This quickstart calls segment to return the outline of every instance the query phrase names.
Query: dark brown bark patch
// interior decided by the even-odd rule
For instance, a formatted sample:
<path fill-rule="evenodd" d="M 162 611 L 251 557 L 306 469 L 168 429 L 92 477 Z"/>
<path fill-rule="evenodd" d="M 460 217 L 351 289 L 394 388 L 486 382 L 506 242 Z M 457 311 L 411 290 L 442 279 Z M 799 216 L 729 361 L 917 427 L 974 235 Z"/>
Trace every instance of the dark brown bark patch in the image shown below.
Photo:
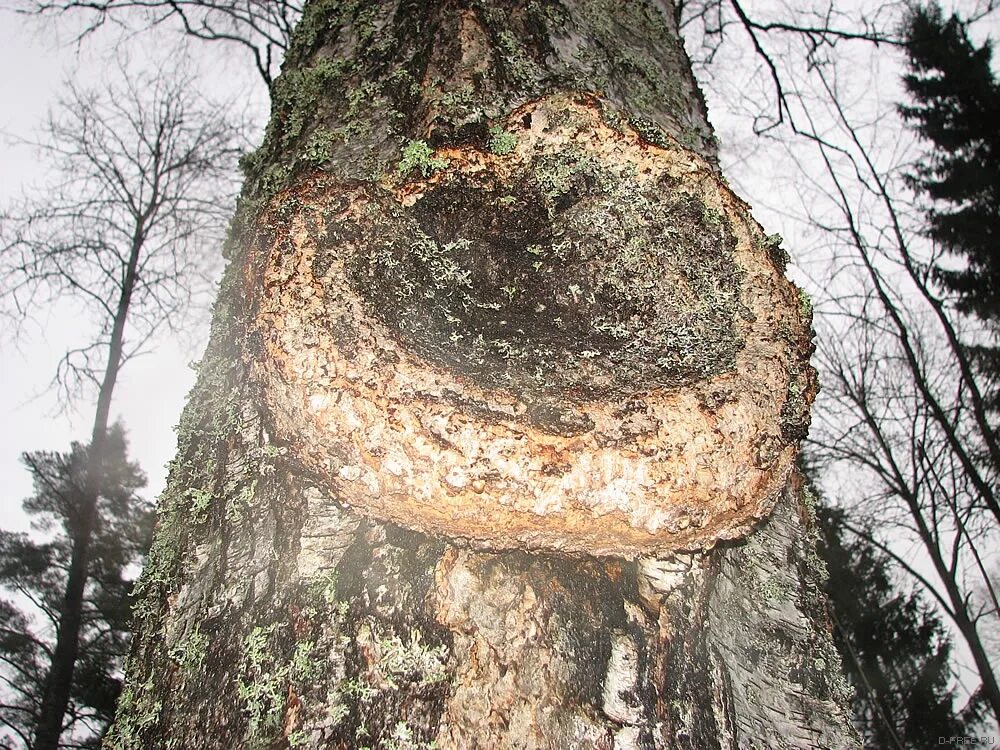
<path fill-rule="evenodd" d="M 682 385 L 731 370 L 741 344 L 736 319 L 747 314 L 739 299 L 739 273 L 732 256 L 736 242 L 723 217 L 692 195 L 676 189 L 669 177 L 637 184 L 631 164 L 606 166 L 583 150 L 509 158 L 510 171 L 457 172 L 432 185 L 411 207 L 380 204 L 349 229 L 367 252 L 354 254 L 350 276 L 369 313 L 396 334 L 404 346 L 434 365 L 471 380 L 478 388 L 511 390 L 534 402 L 551 396 L 588 399 Z M 343 252 L 334 241 L 319 252 Z"/>

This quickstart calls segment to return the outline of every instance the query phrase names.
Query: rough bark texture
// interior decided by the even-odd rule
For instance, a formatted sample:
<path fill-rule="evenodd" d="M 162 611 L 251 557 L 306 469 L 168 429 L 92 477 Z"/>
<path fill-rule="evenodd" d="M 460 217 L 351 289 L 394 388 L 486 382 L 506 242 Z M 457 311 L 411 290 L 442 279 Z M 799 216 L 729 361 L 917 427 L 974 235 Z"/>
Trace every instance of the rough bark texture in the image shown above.
<path fill-rule="evenodd" d="M 712 136 L 666 1 L 318 2 L 309 5 L 274 96 L 275 108 L 264 146 L 247 162 L 248 186 L 207 354 L 183 421 L 156 542 L 140 585 L 139 628 L 110 748 L 708 748 L 856 747 L 827 626 L 811 511 L 791 467 L 814 390 L 807 325 L 792 287 L 781 277 L 781 256 L 716 173 Z"/>

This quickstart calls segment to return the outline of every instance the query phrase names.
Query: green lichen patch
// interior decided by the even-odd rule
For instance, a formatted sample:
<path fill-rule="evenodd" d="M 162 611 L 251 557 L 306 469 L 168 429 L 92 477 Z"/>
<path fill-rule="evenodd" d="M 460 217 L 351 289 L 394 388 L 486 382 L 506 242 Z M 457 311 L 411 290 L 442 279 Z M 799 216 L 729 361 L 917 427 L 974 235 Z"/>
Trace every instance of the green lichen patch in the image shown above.
<path fill-rule="evenodd" d="M 146 681 L 140 684 L 131 679 L 125 686 L 118 700 L 116 714 L 116 720 L 104 742 L 104 747 L 108 750 L 134 750 L 141 745 L 139 739 L 158 723 L 163 702 L 154 698 L 157 688 L 151 676 Z"/>
<path fill-rule="evenodd" d="M 448 655 L 447 645 L 441 644 L 434 646 L 423 643 L 420 630 L 412 629 L 405 640 L 392 632 L 378 637 L 376 644 L 377 656 L 375 665 L 381 679 L 389 689 L 398 689 L 401 682 L 410 682 L 425 686 L 433 685 L 444 681 L 447 676 L 446 666 Z"/>
<path fill-rule="evenodd" d="M 326 163 L 331 159 L 334 147 L 338 140 L 338 135 L 328 130 L 322 128 L 315 131 L 310 137 L 303 148 L 301 154 L 301 159 L 318 167 Z"/>
<path fill-rule="evenodd" d="M 324 675 L 325 662 L 321 660 L 316 642 L 309 640 L 292 640 L 290 655 L 287 627 L 274 623 L 267 626 L 254 626 L 246 637 L 243 644 L 238 691 L 241 708 L 247 720 L 245 737 L 247 749 L 267 748 L 272 746 L 284 727 L 290 692 L 303 692 Z"/>
<path fill-rule="evenodd" d="M 303 613 L 308 611 L 309 627 L 295 626 L 301 640 L 316 642 L 314 654 L 324 654 L 324 671 L 313 690 L 300 689 L 302 730 L 317 747 L 321 739 L 332 746 L 386 748 L 408 736 L 412 747 L 429 748 L 437 732 L 444 700 L 450 688 L 450 640 L 446 631 L 422 614 L 434 580 L 433 562 L 440 553 L 437 545 L 415 545 L 397 530 L 374 549 L 367 543 L 352 545 L 334 573 L 322 574 L 304 583 L 300 599 Z M 410 575 L 399 576 L 400 569 L 410 571 Z"/>
<path fill-rule="evenodd" d="M 201 632 L 200 627 L 196 625 L 194 629 L 187 633 L 170 649 L 169 656 L 178 666 L 184 678 L 193 678 L 200 670 L 204 662 L 210 643 L 208 636 Z"/>
<path fill-rule="evenodd" d="M 434 172 L 448 167 L 449 162 L 446 158 L 435 157 L 433 149 L 425 142 L 421 140 L 412 140 L 403 148 L 402 156 L 397 168 L 400 175 L 404 177 L 417 170 L 423 177 L 428 177 Z"/>
<path fill-rule="evenodd" d="M 208 519 L 209 510 L 211 506 L 213 497 L 212 492 L 208 490 L 200 488 L 193 488 L 188 491 L 188 496 L 190 499 L 190 512 L 195 523 L 205 523 Z"/>
<path fill-rule="evenodd" d="M 498 66 L 504 78 L 514 86 L 522 90 L 530 90 L 544 74 L 542 66 L 536 59 L 536 50 L 528 42 L 529 38 L 523 33 L 518 33 L 510 27 L 510 20 L 507 13 L 496 9 L 485 13 L 491 24 L 497 31 L 495 41 Z"/>
<path fill-rule="evenodd" d="M 726 218 L 668 178 L 640 181 L 629 169 L 606 166 L 592 153 L 573 149 L 538 154 L 506 179 L 495 173 L 448 173 L 448 178 L 429 187 L 410 209 L 378 199 L 355 224 L 330 227 L 318 257 L 354 245 L 350 270 L 357 293 L 367 301 L 371 313 L 424 358 L 491 388 L 508 388 L 529 395 L 601 395 L 612 391 L 683 385 L 730 369 L 742 344 L 737 323 L 744 312 L 739 296 L 741 274 L 733 258 L 735 239 Z M 404 164 L 407 170 L 431 171 L 429 147 Z"/>
<path fill-rule="evenodd" d="M 511 153 L 516 149 L 518 141 L 516 134 L 506 130 L 499 126 L 495 126 L 490 129 L 490 137 L 488 143 L 488 147 L 491 152 L 496 155 L 503 156 Z"/>
<path fill-rule="evenodd" d="M 356 650 L 351 661 L 353 674 L 336 685 L 337 702 L 329 708 L 327 723 L 336 726 L 337 736 L 350 746 L 380 748 L 432 748 L 443 699 L 448 689 L 448 648 L 444 643 L 433 644 L 424 640 L 421 629 L 413 628 L 399 636 L 391 626 L 374 618 L 366 618 L 359 622 L 352 642 Z"/>
<path fill-rule="evenodd" d="M 323 91 L 342 85 L 343 65 L 323 59 L 315 67 L 293 70 L 279 77 L 272 88 L 272 101 L 276 112 L 281 112 L 283 116 L 271 118 L 262 144 L 257 150 L 242 157 L 241 167 L 246 177 L 244 196 L 251 196 L 251 209 L 260 200 L 267 199 L 286 186 L 297 164 L 313 168 L 329 159 L 333 142 L 327 129 L 317 127 L 308 142 L 299 149 L 292 148 L 307 130 Z M 276 154 L 292 154 L 290 159 Z"/>
<path fill-rule="evenodd" d="M 637 117 L 629 118 L 628 125 L 646 141 L 651 144 L 664 148 L 672 147 L 671 140 L 662 127 L 653 121 L 645 118 Z"/>
<path fill-rule="evenodd" d="M 254 627 L 248 635 L 243 646 L 242 673 L 238 686 L 238 693 L 247 722 L 246 740 L 248 749 L 269 747 L 272 738 L 280 731 L 284 714 L 288 680 L 288 667 L 280 662 L 275 653 L 274 637 L 276 625 L 264 627 Z"/>
<path fill-rule="evenodd" d="M 812 321 L 813 311 L 813 307 L 811 298 L 805 290 L 799 288 L 799 311 L 802 318 L 808 321 Z"/>

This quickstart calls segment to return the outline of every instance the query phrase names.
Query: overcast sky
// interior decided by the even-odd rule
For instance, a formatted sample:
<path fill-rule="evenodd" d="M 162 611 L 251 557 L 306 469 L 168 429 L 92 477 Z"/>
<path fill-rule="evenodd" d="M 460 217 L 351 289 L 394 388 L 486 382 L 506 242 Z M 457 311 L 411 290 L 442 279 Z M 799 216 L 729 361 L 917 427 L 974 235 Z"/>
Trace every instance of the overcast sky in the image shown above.
<path fill-rule="evenodd" d="M 30 322 L 15 341 L 7 327 L 0 327 L 0 491 L 0 528 L 27 529 L 19 504 L 31 491 L 30 477 L 18 458 L 26 450 L 66 450 L 72 440 L 88 441 L 93 415 L 93 399 L 77 402 L 71 410 L 60 409 L 55 391 L 49 387 L 61 353 L 86 335 L 72 300 Z M 35 130 L 61 95 L 63 81 L 70 77 L 96 87 L 114 67 L 115 54 L 106 35 L 79 45 L 41 35 L 38 23 L 27 23 L 12 14 L 0 12 L 0 69 L 8 72 L 0 78 L 0 202 L 19 195 L 23 187 L 44 184 L 45 177 L 31 149 L 17 141 L 32 139 Z M 175 453 L 174 426 L 195 375 L 188 364 L 201 356 L 208 320 L 189 342 L 180 342 L 162 336 L 151 353 L 127 363 L 116 389 L 112 409 L 113 418 L 122 418 L 129 432 L 132 458 L 138 461 L 150 479 L 146 495 L 152 499 L 164 487 L 165 465 Z M 150 53 L 198 55 L 197 66 L 206 88 L 228 98 L 236 91 L 263 117 L 266 112 L 265 91 L 243 58 L 230 55 L 217 45 L 196 45 L 178 54 L 160 39 L 152 46 L 148 34 L 124 46 L 132 66 L 156 62 Z"/>

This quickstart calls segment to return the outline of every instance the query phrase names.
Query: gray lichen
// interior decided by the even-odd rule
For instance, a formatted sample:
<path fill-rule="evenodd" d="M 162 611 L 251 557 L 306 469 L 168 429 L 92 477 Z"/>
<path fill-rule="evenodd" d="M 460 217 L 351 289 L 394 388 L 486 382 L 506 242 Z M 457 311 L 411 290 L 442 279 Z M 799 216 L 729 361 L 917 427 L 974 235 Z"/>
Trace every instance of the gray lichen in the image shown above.
<path fill-rule="evenodd" d="M 319 253 L 334 252 L 339 242 L 364 243 L 370 250 L 358 255 L 351 270 L 359 293 L 370 302 L 370 310 L 427 360 L 468 375 L 484 385 L 550 395 L 576 389 L 597 394 L 616 388 L 677 386 L 728 370 L 741 344 L 736 323 L 744 313 L 739 297 L 740 273 L 731 257 L 736 243 L 725 219 L 666 178 L 654 184 L 638 182 L 628 171 L 604 167 L 590 154 L 574 151 L 538 155 L 506 183 L 491 177 L 454 176 L 428 190 L 411 209 L 372 208 L 372 226 L 334 229 Z M 429 148 L 401 164 L 401 169 L 435 169 Z"/>

